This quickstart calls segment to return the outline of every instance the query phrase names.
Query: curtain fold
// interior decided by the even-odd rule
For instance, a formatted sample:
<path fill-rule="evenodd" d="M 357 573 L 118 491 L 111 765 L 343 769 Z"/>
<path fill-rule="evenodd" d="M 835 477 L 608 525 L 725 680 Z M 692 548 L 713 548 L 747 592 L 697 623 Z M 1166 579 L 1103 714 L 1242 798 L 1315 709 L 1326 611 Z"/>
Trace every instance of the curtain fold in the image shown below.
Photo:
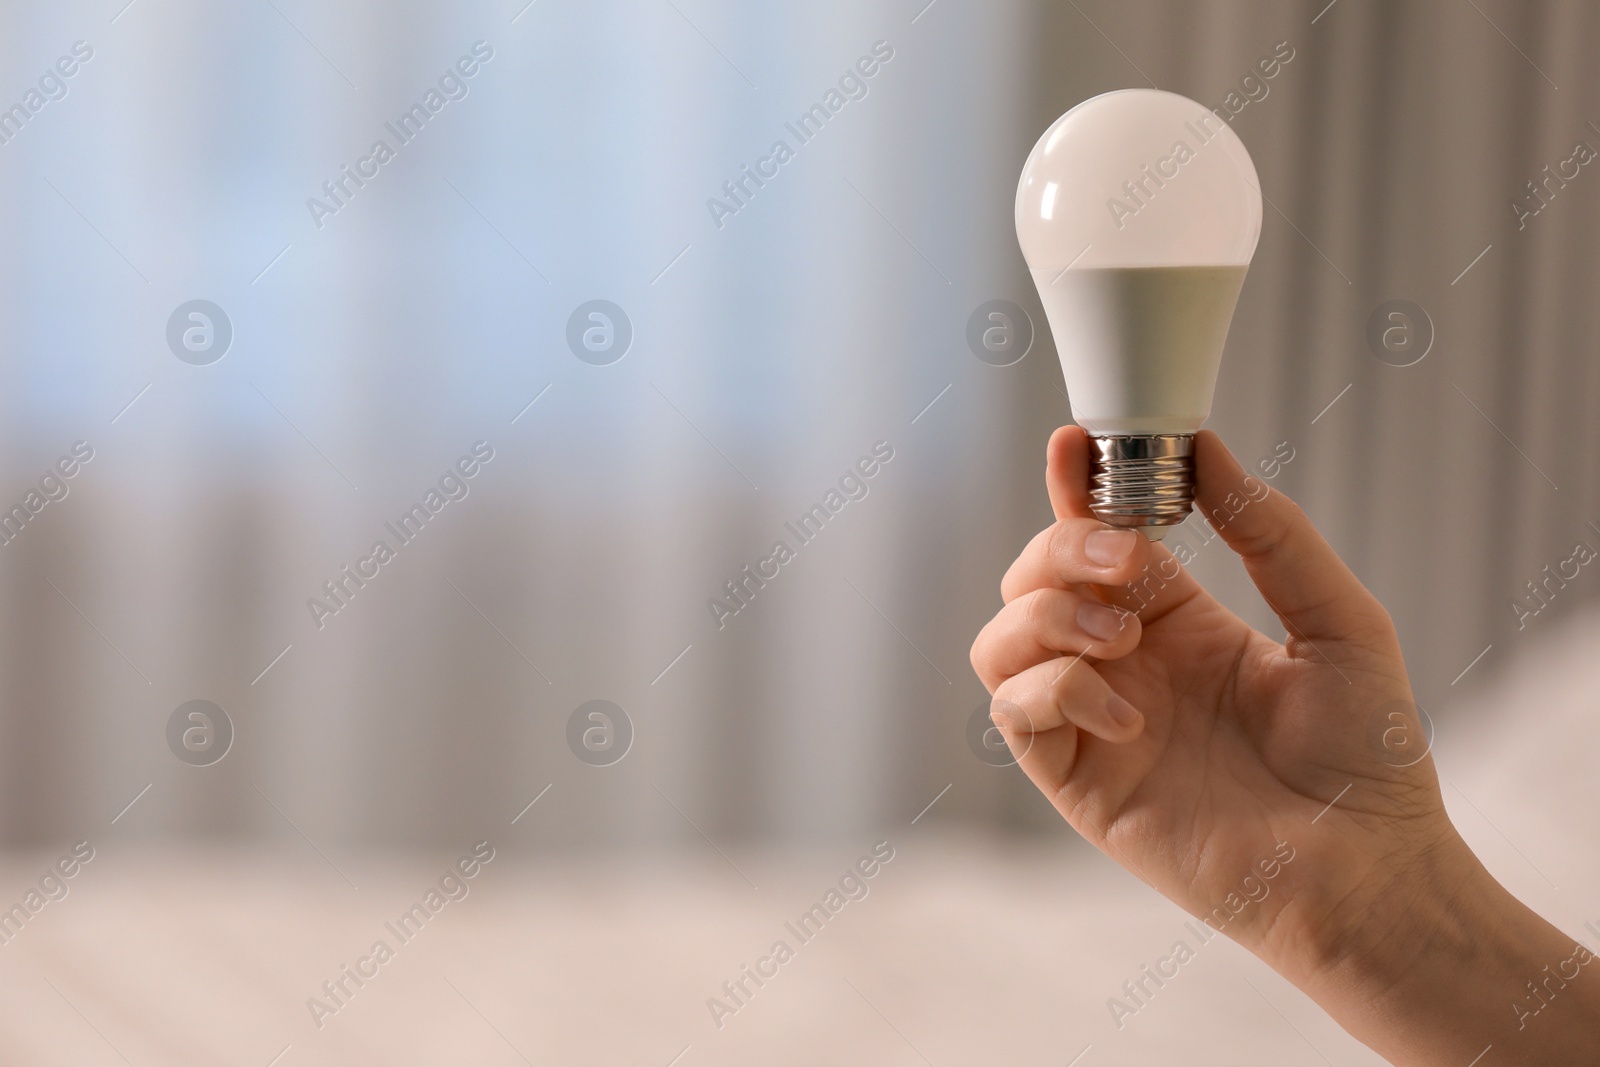
<path fill-rule="evenodd" d="M 369 843 L 455 843 L 492 830 L 560 848 L 877 836 L 919 814 L 1009 829 L 1057 825 L 1016 770 L 987 766 L 968 746 L 968 726 L 986 698 L 966 661 L 1008 562 L 1050 518 L 1041 483 L 1044 440 L 1069 415 L 1055 354 L 1011 228 L 1015 177 L 1034 139 L 1059 113 L 1096 92 L 1151 83 L 1221 107 L 1280 42 L 1295 55 L 1234 118 L 1271 202 L 1224 360 L 1212 422 L 1246 462 L 1292 448 L 1280 479 L 1396 616 L 1421 701 L 1445 728 L 1453 703 L 1600 589 L 1589 568 L 1560 579 L 1578 541 L 1600 549 L 1593 282 L 1600 181 L 1576 146 L 1600 146 L 1592 54 L 1600 16 L 1582 3 L 1112 3 L 839 3 L 777 8 L 676 3 L 402 5 L 11 5 L 0 18 L 0 104 L 24 96 L 80 40 L 95 54 L 0 147 L 0 506 L 18 502 L 81 440 L 95 457 L 0 550 L 0 837 L 12 844 L 50 842 L 104 825 L 133 836 L 301 836 L 332 852 Z M 994 368 L 967 348 L 967 317 L 996 298 L 1025 308 L 1038 333 L 1024 360 Z M 166 739 L 174 709 L 201 698 L 225 709 L 234 746 L 210 767 L 183 762 Z M 185 362 L 166 340 L 169 318 L 197 298 L 224 309 L 234 337 L 215 363 Z M 609 767 L 585 762 L 569 743 L 569 719 L 592 699 L 621 707 L 632 748 Z M 1367 341 L 1373 314 L 1395 299 L 1421 307 L 1428 355 L 1408 367 Z M 428 496 L 480 441 L 494 454 L 409 540 L 389 528 Z M 1194 564 L 1203 580 L 1260 626 L 1274 622 L 1220 548 Z M 617 358 L 582 349 L 583 308 L 600 299 L 622 309 L 631 342 Z M 432 92 L 440 104 L 404 143 L 388 127 Z M 358 185 L 342 176 L 388 139 L 394 156 Z M 346 578 L 383 540 L 394 553 L 361 583 Z M 820 502 L 828 522 L 806 539 L 792 525 Z M 877 472 L 845 481 L 878 448 Z"/>

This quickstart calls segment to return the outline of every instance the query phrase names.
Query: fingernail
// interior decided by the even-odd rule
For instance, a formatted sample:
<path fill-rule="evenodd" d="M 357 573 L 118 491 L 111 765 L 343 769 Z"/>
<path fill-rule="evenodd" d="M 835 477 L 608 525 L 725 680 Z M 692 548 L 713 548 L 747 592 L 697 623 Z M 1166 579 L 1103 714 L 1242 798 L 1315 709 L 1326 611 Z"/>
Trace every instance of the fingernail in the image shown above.
<path fill-rule="evenodd" d="M 1084 601 L 1077 611 L 1078 626 L 1087 634 L 1096 640 L 1108 642 L 1115 639 L 1122 631 L 1123 625 L 1121 614 L 1117 609 L 1092 601 Z"/>
<path fill-rule="evenodd" d="M 1126 560 L 1134 549 L 1135 539 L 1139 534 L 1132 530 L 1096 530 L 1086 537 L 1084 549 L 1086 556 L 1094 563 L 1103 567 L 1114 567 Z"/>
<path fill-rule="evenodd" d="M 1114 692 L 1108 699 L 1106 709 L 1113 722 L 1122 727 L 1129 727 L 1138 723 L 1141 718 L 1140 713 L 1128 702 Z"/>
<path fill-rule="evenodd" d="M 1013 725 L 1011 717 L 997 706 L 991 706 L 990 717 L 992 723 L 996 726 L 1003 729 L 1009 729 Z"/>

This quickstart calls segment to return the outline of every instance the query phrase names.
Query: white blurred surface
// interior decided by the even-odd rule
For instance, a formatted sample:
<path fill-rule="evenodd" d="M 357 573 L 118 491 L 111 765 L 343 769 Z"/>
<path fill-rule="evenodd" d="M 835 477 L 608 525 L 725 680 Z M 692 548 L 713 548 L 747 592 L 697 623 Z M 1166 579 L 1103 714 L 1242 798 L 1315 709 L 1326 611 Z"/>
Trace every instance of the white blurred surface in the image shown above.
<path fill-rule="evenodd" d="M 1064 830 L 1032 842 L 1000 839 L 940 821 L 938 808 L 881 832 L 896 853 L 811 942 L 802 945 L 783 927 L 815 903 L 870 846 L 758 851 L 709 844 L 673 852 L 551 853 L 536 844 L 536 821 L 562 817 L 562 797 L 554 792 L 493 840 L 497 856 L 406 946 L 382 927 L 424 894 L 459 851 L 341 857 L 337 869 L 297 838 L 271 849 L 159 850 L 108 827 L 63 900 L 47 905 L 0 953 L 0 992 L 12 1021 L 0 1031 L 0 1063 L 87 1064 L 265 1064 L 288 1045 L 280 1064 L 565 1063 L 708 1064 L 1065 1064 L 1089 1046 L 1083 1066 L 1171 1064 L 1381 1064 L 1299 993 L 1225 938 L 1214 939 L 1119 1030 L 1106 1002 L 1177 939 L 1193 940 L 1180 911 Z M 1456 823 L 1503 883 L 1577 938 L 1600 916 L 1600 814 L 1592 800 L 1592 768 L 1600 758 L 1593 655 L 1600 644 L 1600 615 L 1591 613 L 1516 649 L 1470 684 L 1434 748 Z M 394 958 L 319 1029 L 305 1001 L 382 937 L 399 947 Z M 706 1002 L 782 938 L 797 952 L 718 1029 Z M 7 856 L 0 887 L 16 898 L 53 855 Z"/>
<path fill-rule="evenodd" d="M 384 926 L 420 895 L 447 858 L 363 863 L 348 871 L 361 888 L 355 892 L 314 856 L 191 852 L 124 854 L 109 846 L 3 951 L 0 990 L 13 1020 L 0 1035 L 0 1061 L 37 1064 L 175 1064 L 265 1064 L 288 1044 L 281 1065 L 521 1063 L 664 1065 L 687 1045 L 681 1064 L 922 1064 L 1063 1063 L 1090 1044 L 1084 1064 L 1141 1064 L 1158 1055 L 1223 1067 L 1248 1050 L 1255 1062 L 1320 1063 L 1279 1010 L 1342 1063 L 1374 1063 L 1298 995 L 1229 941 L 1214 939 L 1119 1033 L 1105 1001 L 1186 932 L 1181 913 L 1107 862 L 1080 863 L 1071 845 L 1007 847 L 909 826 L 896 834 L 896 858 L 810 942 L 803 945 L 783 927 L 819 899 L 856 855 L 846 851 L 783 857 L 734 854 L 760 890 L 752 889 L 714 853 L 618 863 L 511 858 L 509 846 L 473 881 L 469 896 L 448 906 L 318 1030 L 305 1001 L 380 938 L 400 944 Z M 798 950 L 719 1031 L 705 1002 L 782 937 Z M 41 862 L 8 862 L 4 884 L 12 885 Z"/>

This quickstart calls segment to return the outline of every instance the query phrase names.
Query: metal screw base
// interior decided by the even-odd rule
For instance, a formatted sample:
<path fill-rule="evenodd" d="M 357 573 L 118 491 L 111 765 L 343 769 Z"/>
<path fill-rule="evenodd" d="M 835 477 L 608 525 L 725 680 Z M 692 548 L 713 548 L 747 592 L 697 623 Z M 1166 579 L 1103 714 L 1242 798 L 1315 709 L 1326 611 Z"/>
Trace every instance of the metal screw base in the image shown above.
<path fill-rule="evenodd" d="M 1167 527 L 1182 523 L 1191 511 L 1194 493 L 1194 435 L 1188 434 L 1090 436 L 1090 481 L 1091 509 L 1097 518 L 1112 526 L 1143 529 L 1152 540 L 1160 540 Z"/>

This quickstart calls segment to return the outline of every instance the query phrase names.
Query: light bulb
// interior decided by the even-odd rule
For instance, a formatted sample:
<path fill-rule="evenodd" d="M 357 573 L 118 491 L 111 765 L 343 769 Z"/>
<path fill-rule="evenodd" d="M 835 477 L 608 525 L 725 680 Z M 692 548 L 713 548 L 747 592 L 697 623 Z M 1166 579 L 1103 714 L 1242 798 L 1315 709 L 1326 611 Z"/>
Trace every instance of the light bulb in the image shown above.
<path fill-rule="evenodd" d="M 1034 146 L 1020 176 L 1015 209 L 1019 245 L 1034 277 L 1057 348 L 1074 419 L 1090 436 L 1090 498 L 1095 517 L 1114 526 L 1140 528 L 1154 541 L 1191 512 L 1193 499 L 1193 437 L 1209 414 L 1224 342 L 1261 226 L 1261 197 L 1256 173 L 1245 147 L 1226 121 L 1196 101 L 1161 90 L 1135 89 L 1107 93 L 1082 102 L 1055 121 Z"/>

